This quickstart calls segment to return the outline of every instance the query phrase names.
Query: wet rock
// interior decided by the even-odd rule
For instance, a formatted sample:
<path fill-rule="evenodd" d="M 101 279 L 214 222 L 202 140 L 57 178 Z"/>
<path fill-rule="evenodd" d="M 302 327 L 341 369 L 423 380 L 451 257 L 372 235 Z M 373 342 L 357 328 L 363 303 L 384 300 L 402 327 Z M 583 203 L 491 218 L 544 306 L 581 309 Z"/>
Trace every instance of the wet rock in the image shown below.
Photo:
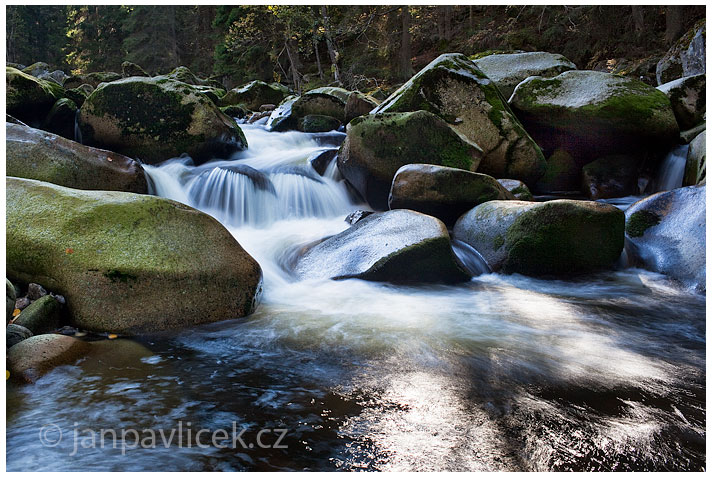
<path fill-rule="evenodd" d="M 691 186 L 706 183 L 706 131 L 702 131 L 691 143 L 688 152 L 683 180 L 683 186 Z"/>
<path fill-rule="evenodd" d="M 542 203 L 515 201 L 491 201 L 475 207 L 460 218 L 453 229 L 453 238 L 465 242 L 477 250 L 484 258 L 492 270 L 536 276 L 548 275 L 563 276 L 587 273 L 612 267 L 617 261 L 623 249 L 625 220 L 624 213 L 614 206 L 590 201 L 556 200 Z"/>
<path fill-rule="evenodd" d="M 256 113 L 252 113 L 247 121 L 248 124 L 252 124 L 266 117 L 270 117 L 270 112 L 254 112 Z"/>
<path fill-rule="evenodd" d="M 545 52 L 524 52 L 511 54 L 493 54 L 474 60 L 473 63 L 495 83 L 505 99 L 509 98 L 517 85 L 530 76 L 552 77 L 564 72 L 576 69 L 576 65 L 562 55 Z"/>
<path fill-rule="evenodd" d="M 321 115 L 306 115 L 298 120 L 298 129 L 304 132 L 311 133 L 326 132 L 334 130 L 338 130 L 342 123 L 337 119 L 329 116 Z"/>
<path fill-rule="evenodd" d="M 264 104 L 260 105 L 259 110 L 261 112 L 269 112 L 273 111 L 276 107 L 276 106 L 277 105 L 269 103 L 271 104 Z"/>
<path fill-rule="evenodd" d="M 490 176 L 458 169 L 425 164 L 409 164 L 400 168 L 394 177 L 389 198 L 389 209 L 409 209 L 436 217 L 444 222 L 450 228 L 460 216 L 477 205 L 493 200 L 515 199 L 499 182 Z"/>
<path fill-rule="evenodd" d="M 122 70 L 122 77 L 126 78 L 127 77 L 131 77 L 135 76 L 142 77 L 149 77 L 150 75 L 140 66 L 134 63 L 128 61 L 124 61 L 121 66 Z"/>
<path fill-rule="evenodd" d="M 680 142 L 684 144 L 688 144 L 689 143 L 702 132 L 706 130 L 706 123 L 703 122 L 697 126 L 688 130 L 684 131 L 680 133 Z"/>
<path fill-rule="evenodd" d="M 370 113 L 370 111 L 377 107 L 380 103 L 379 101 L 372 97 L 356 91 L 349 93 L 345 106 L 345 122 L 347 123 L 351 120 L 359 116 L 365 115 Z"/>
<path fill-rule="evenodd" d="M 548 158 L 547 163 L 546 171 L 544 175 L 536 184 L 536 189 L 541 192 L 548 193 L 553 193 L 579 190 L 581 182 L 581 168 L 570 154 L 564 150 L 558 149 Z"/>
<path fill-rule="evenodd" d="M 32 383 L 57 366 L 72 364 L 89 352 L 90 344 L 74 338 L 58 334 L 44 334 L 30 337 L 15 345 L 8 350 L 8 368 L 10 372 L 10 377 L 16 380 Z"/>
<path fill-rule="evenodd" d="M 582 170 L 582 191 L 591 199 L 601 199 L 621 197 L 631 195 L 636 192 L 639 160 L 633 157 L 622 155 L 615 155 L 598 159 L 584 166 Z"/>
<path fill-rule="evenodd" d="M 28 125 L 39 126 L 44 120 L 57 100 L 63 96 L 64 92 L 63 88 L 55 83 L 39 79 L 10 67 L 6 67 L 6 113 L 12 115 Z"/>
<path fill-rule="evenodd" d="M 263 104 L 279 104 L 288 94 L 282 89 L 278 88 L 259 80 L 256 80 L 229 91 L 219 101 L 218 106 L 243 105 L 250 110 L 257 111 Z"/>
<path fill-rule="evenodd" d="M 357 210 L 349 214 L 345 219 L 348 224 L 353 225 L 374 213 L 373 211 Z"/>
<path fill-rule="evenodd" d="M 38 129 L 6 123 L 6 175 L 50 182 L 63 186 L 79 189 L 104 190 L 116 190 L 146 194 L 148 187 L 143 168 L 137 161 L 116 153 L 87 146 Z"/>
<path fill-rule="evenodd" d="M 334 149 L 331 149 L 323 151 L 317 153 L 312 157 L 308 160 L 311 165 L 316 172 L 322 177 L 326 171 L 326 170 L 329 165 L 337 156 L 338 150 Z"/>
<path fill-rule="evenodd" d="M 247 117 L 251 113 L 247 109 L 240 105 L 232 105 L 230 106 L 220 107 L 220 110 L 227 115 L 233 118 L 239 118 L 239 119 Z M 251 119 L 258 113 L 255 113 L 249 118 Z"/>
<path fill-rule="evenodd" d="M 523 201 L 533 201 L 533 196 L 530 191 L 528 187 L 522 182 L 518 180 L 510 179 L 498 179 L 497 181 L 508 191 L 513 195 L 515 199 Z"/>
<path fill-rule="evenodd" d="M 316 115 L 329 116 L 335 118 L 340 121 L 344 121 L 344 115 L 345 101 L 342 101 L 339 97 L 329 93 L 323 93 L 311 91 L 301 96 L 292 96 L 285 98 L 271 114 L 267 123 L 268 127 L 271 131 L 280 131 L 295 130 L 299 128 L 299 120 L 309 115 Z"/>
<path fill-rule="evenodd" d="M 424 111 L 417 111 L 410 113 L 395 113 L 361 116 L 351 121 L 347 126 L 347 136 L 340 150 L 338 158 L 338 167 L 345 178 L 375 210 L 384 210 L 388 208 L 388 197 L 393 178 L 400 167 L 415 162 L 422 162 L 473 171 L 478 169 L 482 152 L 478 146 L 453 129 L 444 121 L 434 114 Z"/>
<path fill-rule="evenodd" d="M 86 330 L 128 334 L 153 330 L 172 329 L 247 315 L 254 310 L 261 290 L 261 270 L 256 261 L 245 252 L 230 233 L 212 217 L 177 202 L 152 196 L 110 191 L 81 191 L 32 180 L 7 178 L 7 222 L 23 226 L 7 229 L 6 256 L 8 275 L 22 282 L 43 281 L 44 285 L 66 297 L 71 313 L 69 324 Z M 71 241 L 67 241 L 67 230 L 72 230 Z"/>
<path fill-rule="evenodd" d="M 14 323 L 27 328 L 35 335 L 52 332 L 58 328 L 60 324 L 61 305 L 53 296 L 46 295 L 33 302 L 16 317 Z"/>
<path fill-rule="evenodd" d="M 512 108 L 532 136 L 544 150 L 565 149 L 582 165 L 609 154 L 662 155 L 678 140 L 679 129 L 668 98 L 660 91 L 638 80 L 594 71 L 568 71 L 552 78 L 531 77 L 518 85 L 510 100 Z"/>
<path fill-rule="evenodd" d="M 670 100 L 672 108 L 679 125 L 680 129 L 684 130 L 692 128 L 702 122 L 706 109 L 706 74 L 703 74 L 694 76 L 682 78 L 661 85 L 656 88 L 666 94 Z"/>
<path fill-rule="evenodd" d="M 75 132 L 75 123 L 77 108 L 75 102 L 67 98 L 60 98 L 53 106 L 44 122 L 43 129 L 68 139 L 74 140 Z"/>
<path fill-rule="evenodd" d="M 706 186 L 690 186 L 652 195 L 632 205 L 626 212 L 626 250 L 631 263 L 653 271 L 665 274 L 699 290 L 705 290 L 706 270 L 705 240 Z"/>
<path fill-rule="evenodd" d="M 16 309 L 23 310 L 31 304 L 31 302 L 29 298 L 25 297 L 20 297 L 16 299 L 14 308 Z"/>
<path fill-rule="evenodd" d="M 701 74 L 706 72 L 705 32 L 706 30 L 705 20 L 702 20 L 680 38 L 670 49 L 657 64 L 656 69 L 656 76 L 658 84 L 661 85 L 682 77 Z"/>
<path fill-rule="evenodd" d="M 27 297 L 32 301 L 38 300 L 42 297 L 46 296 L 48 294 L 44 287 L 38 284 L 34 283 L 29 283 L 28 288 Z"/>
<path fill-rule="evenodd" d="M 33 334 L 30 330 L 23 326 L 14 323 L 12 324 L 8 324 L 6 328 L 6 348 L 10 348 L 15 345 L 33 336 Z"/>
<path fill-rule="evenodd" d="M 131 77 L 101 85 L 86 100 L 80 110 L 78 123 L 85 144 L 109 149 L 152 164 L 187 153 L 197 164 L 213 158 L 225 158 L 248 146 L 245 137 L 234 119 L 221 112 L 210 99 L 194 87 L 165 77 L 144 78 Z"/>
<path fill-rule="evenodd" d="M 426 110 L 437 115 L 482 149 L 484 155 L 477 171 L 498 178 L 504 177 L 517 179 L 533 184 L 544 173 L 545 161 L 540 149 L 524 129 L 493 82 L 463 54 L 444 54 L 434 60 L 378 106 L 371 113 L 401 112 Z"/>
<path fill-rule="evenodd" d="M 12 283 L 6 277 L 6 323 L 12 320 L 12 314 L 15 308 L 16 298 L 16 294 L 15 289 Z"/>
<path fill-rule="evenodd" d="M 449 283 L 467 280 L 471 277 L 458 266 L 451 248 L 449 236 L 445 225 L 435 218 L 409 210 L 395 210 L 370 215 L 343 232 L 327 239 L 312 248 L 298 259 L 294 274 L 303 279 L 336 279 L 357 278 L 374 281 L 403 282 L 444 282 Z"/>

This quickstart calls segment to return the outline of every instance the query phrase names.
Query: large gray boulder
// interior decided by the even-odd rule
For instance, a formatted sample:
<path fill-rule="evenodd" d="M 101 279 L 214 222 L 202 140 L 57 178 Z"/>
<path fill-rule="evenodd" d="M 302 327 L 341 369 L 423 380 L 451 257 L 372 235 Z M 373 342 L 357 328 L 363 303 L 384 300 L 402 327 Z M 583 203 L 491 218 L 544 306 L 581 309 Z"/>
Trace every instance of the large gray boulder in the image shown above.
<path fill-rule="evenodd" d="M 270 115 L 266 125 L 270 131 L 276 131 L 299 130 L 301 119 L 309 115 L 316 115 L 327 116 L 335 118 L 341 122 L 345 121 L 345 108 L 346 100 L 342 100 L 341 95 L 336 95 L 331 92 L 327 93 L 313 90 L 301 96 L 290 96 L 284 99 Z"/>
<path fill-rule="evenodd" d="M 477 171 L 497 178 L 515 178 L 533 184 L 544 172 L 545 160 L 538 146 L 527 133 L 509 107 L 494 83 L 463 54 L 443 54 L 434 60 L 378 106 L 371 113 L 402 112 L 425 110 L 437 115 L 482 149 L 484 155 Z"/>
<path fill-rule="evenodd" d="M 502 54 L 493 54 L 474 60 L 473 63 L 494 82 L 505 99 L 509 98 L 517 85 L 530 76 L 552 77 L 569 70 L 575 70 L 577 66 L 563 55 L 545 52 L 523 52 L 525 53 Z"/>
<path fill-rule="evenodd" d="M 660 156 L 676 143 L 679 135 L 679 129 L 668 98 L 660 91 L 635 79 L 594 71 L 574 71 L 565 72 L 553 78 L 531 77 L 518 85 L 510 100 L 512 108 L 530 133 L 545 150 L 553 151 L 559 148 L 566 150 L 582 165 L 599 157 L 614 154 L 634 154 L 641 155 L 646 152 Z"/>
<path fill-rule="evenodd" d="M 705 46 L 706 28 L 706 21 L 702 20 L 680 38 L 669 50 L 658 63 L 656 67 L 656 77 L 658 85 L 664 84 L 679 78 L 706 73 L 706 50 Z"/>
<path fill-rule="evenodd" d="M 703 131 L 692 140 L 689 147 L 687 156 L 683 181 L 683 186 L 692 186 L 706 183 L 706 131 Z"/>
<path fill-rule="evenodd" d="M 214 158 L 225 158 L 237 151 L 248 147 L 244 135 L 233 119 L 226 115 L 205 95 L 193 86 L 164 77 L 130 77 L 100 85 L 85 101 L 80 110 L 79 125 L 84 143 L 118 152 L 152 164 L 186 153 L 197 163 Z"/>
<path fill-rule="evenodd" d="M 144 171 L 140 163 L 120 154 L 87 146 L 41 130 L 6 122 L 6 174 L 10 176 L 45 181 L 70 188 L 94 190 L 112 190 L 148 194 L 148 187 Z"/>
<path fill-rule="evenodd" d="M 39 79 L 11 67 L 6 67 L 6 113 L 11 115 L 23 122 L 32 126 L 38 126 L 43 122 L 57 100 L 64 95 L 64 89 L 55 83 Z"/>
<path fill-rule="evenodd" d="M 468 275 L 458 266 L 450 245 L 450 239 L 445 225 L 436 218 L 408 210 L 396 210 L 370 215 L 343 232 L 327 239 L 307 251 L 296 263 L 295 274 L 302 279 L 318 279 L 329 278 L 336 279 L 357 278 L 374 281 L 403 282 L 458 282 L 470 279 Z"/>
<path fill-rule="evenodd" d="M 457 168 L 472 171 L 477 170 L 480 162 L 481 152 L 478 146 L 453 129 L 444 121 L 434 114 L 424 111 L 359 116 L 347 125 L 347 135 L 338 154 L 338 168 L 347 180 L 372 207 L 378 210 L 388 209 L 388 197 L 393 178 L 400 167 L 412 163 L 425 163 Z"/>
<path fill-rule="evenodd" d="M 632 205 L 626 212 L 626 224 L 627 250 L 629 259 L 632 263 L 669 276 L 697 289 L 705 290 L 706 270 L 705 238 L 706 222 L 706 204 L 705 200 L 706 186 L 690 186 L 652 195 Z"/>
<path fill-rule="evenodd" d="M 513 199 L 515 197 L 495 179 L 490 176 L 454 168 L 425 164 L 410 164 L 399 168 L 393 180 L 389 198 L 389 209 L 410 209 L 436 217 L 450 228 L 461 215 L 476 206 L 487 201 Z"/>
<path fill-rule="evenodd" d="M 623 211 L 611 205 L 587 201 L 555 200 L 542 203 L 518 201 L 490 201 L 473 208 L 458 220 L 453 230 L 453 238 L 469 244 L 483 256 L 493 271 L 501 270 L 508 273 L 519 273 L 536 276 L 547 275 L 571 275 L 591 272 L 612 267 L 618 259 L 623 248 L 625 219 Z"/>
<path fill-rule="evenodd" d="M 706 74 L 702 74 L 693 76 L 681 78 L 659 86 L 656 88 L 666 94 L 670 100 L 672 108 L 681 130 L 691 129 L 704 121 L 704 116 L 706 112 Z"/>
<path fill-rule="evenodd" d="M 152 196 L 110 191 L 82 191 L 33 180 L 7 178 L 7 208 L 6 261 L 8 278 L 25 283 L 38 282 L 66 298 L 71 325 L 82 329 L 126 334 L 177 328 L 244 316 L 254 310 L 261 285 L 261 269 L 255 260 L 245 252 L 230 233 L 212 217 L 180 203 Z"/>

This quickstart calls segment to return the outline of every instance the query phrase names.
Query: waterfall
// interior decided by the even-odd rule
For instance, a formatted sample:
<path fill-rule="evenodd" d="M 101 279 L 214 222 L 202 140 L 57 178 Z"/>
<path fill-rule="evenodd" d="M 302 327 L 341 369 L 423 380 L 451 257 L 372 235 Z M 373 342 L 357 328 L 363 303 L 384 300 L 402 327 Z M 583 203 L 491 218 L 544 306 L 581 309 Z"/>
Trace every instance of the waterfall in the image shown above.
<path fill-rule="evenodd" d="M 685 167 L 689 145 L 677 145 L 672 149 L 661 164 L 655 184 L 655 192 L 672 190 L 682 186 Z"/>
<path fill-rule="evenodd" d="M 454 239 L 451 244 L 451 245 L 459 264 L 469 273 L 474 276 L 490 273 L 491 269 L 483 257 L 475 248 L 464 242 Z"/>

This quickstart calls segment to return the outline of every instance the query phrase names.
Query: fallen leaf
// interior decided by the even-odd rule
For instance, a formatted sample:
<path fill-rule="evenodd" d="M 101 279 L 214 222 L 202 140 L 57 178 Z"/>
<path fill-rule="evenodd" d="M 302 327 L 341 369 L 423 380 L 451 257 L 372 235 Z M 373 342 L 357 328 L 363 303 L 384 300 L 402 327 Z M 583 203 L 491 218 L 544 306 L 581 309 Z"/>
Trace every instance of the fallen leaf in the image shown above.
<path fill-rule="evenodd" d="M 16 308 L 15 310 L 14 308 L 12 315 L 13 317 L 17 317 L 21 312 L 21 310 Z"/>
<path fill-rule="evenodd" d="M 65 250 L 66 254 L 73 254 L 74 252 L 75 251 L 71 248 L 68 248 Z"/>
<path fill-rule="evenodd" d="M 116 334 L 109 334 L 108 337 L 108 339 L 115 339 L 119 336 Z"/>

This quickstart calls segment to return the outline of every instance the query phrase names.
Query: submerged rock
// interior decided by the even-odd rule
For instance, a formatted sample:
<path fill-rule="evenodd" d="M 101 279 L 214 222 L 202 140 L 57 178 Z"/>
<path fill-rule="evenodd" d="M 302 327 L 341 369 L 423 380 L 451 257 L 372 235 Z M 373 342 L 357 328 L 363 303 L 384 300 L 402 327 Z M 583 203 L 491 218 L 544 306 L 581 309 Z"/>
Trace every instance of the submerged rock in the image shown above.
<path fill-rule="evenodd" d="M 66 297 L 70 315 L 70 325 L 86 330 L 119 333 L 133 333 L 176 328 L 244 316 L 254 310 L 261 285 L 261 269 L 254 259 L 245 252 L 230 233 L 212 217 L 179 203 L 158 197 L 111 191 L 84 191 L 66 188 L 38 181 L 7 178 L 7 223 L 20 226 L 7 228 L 7 268 L 9 277 L 24 282 L 41 280 L 45 286 Z"/>
<path fill-rule="evenodd" d="M 11 115 L 23 122 L 30 125 L 39 126 L 47 116 L 57 100 L 63 96 L 65 90 L 56 83 L 38 79 L 11 67 L 6 67 L 6 113 Z"/>
<path fill-rule="evenodd" d="M 683 186 L 691 186 L 706 183 L 706 131 L 702 131 L 690 144 L 685 167 L 683 182 Z"/>
<path fill-rule="evenodd" d="M 538 146 L 526 132 L 493 82 L 463 54 L 443 54 L 424 68 L 376 108 L 371 113 L 402 112 L 425 110 L 436 114 L 483 150 L 482 161 L 477 171 L 497 178 L 506 177 L 533 183 L 543 174 L 545 166 L 544 158 Z"/>
<path fill-rule="evenodd" d="M 425 163 L 445 166 L 474 171 L 480 163 L 481 151 L 479 147 L 454 130 L 444 121 L 435 115 L 424 110 L 408 113 L 396 113 L 361 116 L 351 121 L 347 126 L 347 136 L 341 147 L 338 158 L 338 167 L 342 174 L 374 209 L 383 210 L 388 209 L 388 196 L 393 178 L 400 167 L 412 163 Z"/>
<path fill-rule="evenodd" d="M 57 366 L 73 364 L 89 352 L 91 346 L 87 343 L 75 338 L 59 334 L 44 334 L 30 337 L 13 346 L 8 351 L 7 361 L 11 379 L 32 383 Z"/>
<path fill-rule="evenodd" d="M 477 205 L 492 200 L 515 199 L 499 182 L 490 176 L 458 169 L 426 164 L 410 164 L 399 168 L 393 180 L 389 198 L 389 209 L 410 209 L 436 217 L 451 227 L 460 216 Z"/>
<path fill-rule="evenodd" d="M 209 98 L 192 86 L 163 77 L 147 78 L 131 77 L 99 86 L 87 99 L 80 110 L 79 123 L 84 143 L 109 149 L 153 164 L 186 153 L 192 157 L 196 164 L 214 158 L 225 158 L 237 151 L 248 147 L 245 137 L 234 119 L 222 113 Z"/>
<path fill-rule="evenodd" d="M 259 80 L 256 80 L 229 91 L 220 99 L 218 105 L 221 106 L 242 105 L 253 111 L 257 111 L 263 104 L 278 104 L 289 94 L 283 90 Z"/>
<path fill-rule="evenodd" d="M 510 101 L 512 108 L 530 133 L 541 147 L 550 151 L 560 148 L 569 152 L 580 165 L 609 154 L 642 154 L 646 151 L 659 156 L 669 149 L 678 139 L 679 129 L 668 98 L 660 91 L 638 80 L 594 71 L 568 71 L 552 78 L 531 77 L 518 85 Z"/>
<path fill-rule="evenodd" d="M 147 194 L 148 188 L 144 170 L 139 163 L 125 156 L 108 151 L 89 147 L 44 131 L 24 126 L 6 123 L 6 175 L 29 179 L 35 179 L 78 189 L 126 191 Z"/>
<path fill-rule="evenodd" d="M 453 238 L 465 242 L 474 248 L 482 255 L 493 271 L 501 270 L 507 273 L 520 273 L 533 276 L 550 275 L 573 275 L 591 272 L 612 267 L 618 259 L 623 249 L 625 218 L 621 210 L 611 205 L 587 201 L 555 200 L 542 203 L 518 201 L 490 201 L 475 207 L 458 220 L 453 230 Z"/>
<path fill-rule="evenodd" d="M 493 54 L 474 60 L 473 63 L 495 83 L 505 99 L 509 98 L 517 85 L 530 76 L 552 77 L 569 70 L 575 70 L 577 66 L 563 55 L 545 52 L 524 52 L 509 54 Z"/>
<path fill-rule="evenodd" d="M 450 239 L 445 225 L 436 218 L 408 210 L 396 210 L 371 215 L 358 221 L 350 228 L 317 244 L 298 259 L 294 274 L 303 279 L 337 279 L 358 278 L 366 280 L 403 283 L 408 282 L 441 282 L 450 283 L 468 280 L 470 276 L 458 266 L 450 245 Z"/>
<path fill-rule="evenodd" d="M 666 94 L 670 100 L 672 108 L 681 130 L 686 130 L 694 127 L 704 121 L 704 116 L 706 112 L 706 74 L 692 76 L 678 79 L 662 85 L 656 88 Z"/>
<path fill-rule="evenodd" d="M 705 290 L 706 270 L 705 238 L 706 222 L 706 204 L 705 200 L 706 186 L 690 186 L 652 195 L 632 205 L 626 212 L 626 229 L 628 257 L 632 264 L 642 266 L 653 271 L 665 274 L 697 289 Z"/>
<path fill-rule="evenodd" d="M 635 193 L 637 185 L 637 177 L 639 161 L 633 157 L 622 155 L 615 155 L 598 159 L 584 166 L 582 172 L 582 191 L 591 199 L 603 199 L 627 196 Z"/>

